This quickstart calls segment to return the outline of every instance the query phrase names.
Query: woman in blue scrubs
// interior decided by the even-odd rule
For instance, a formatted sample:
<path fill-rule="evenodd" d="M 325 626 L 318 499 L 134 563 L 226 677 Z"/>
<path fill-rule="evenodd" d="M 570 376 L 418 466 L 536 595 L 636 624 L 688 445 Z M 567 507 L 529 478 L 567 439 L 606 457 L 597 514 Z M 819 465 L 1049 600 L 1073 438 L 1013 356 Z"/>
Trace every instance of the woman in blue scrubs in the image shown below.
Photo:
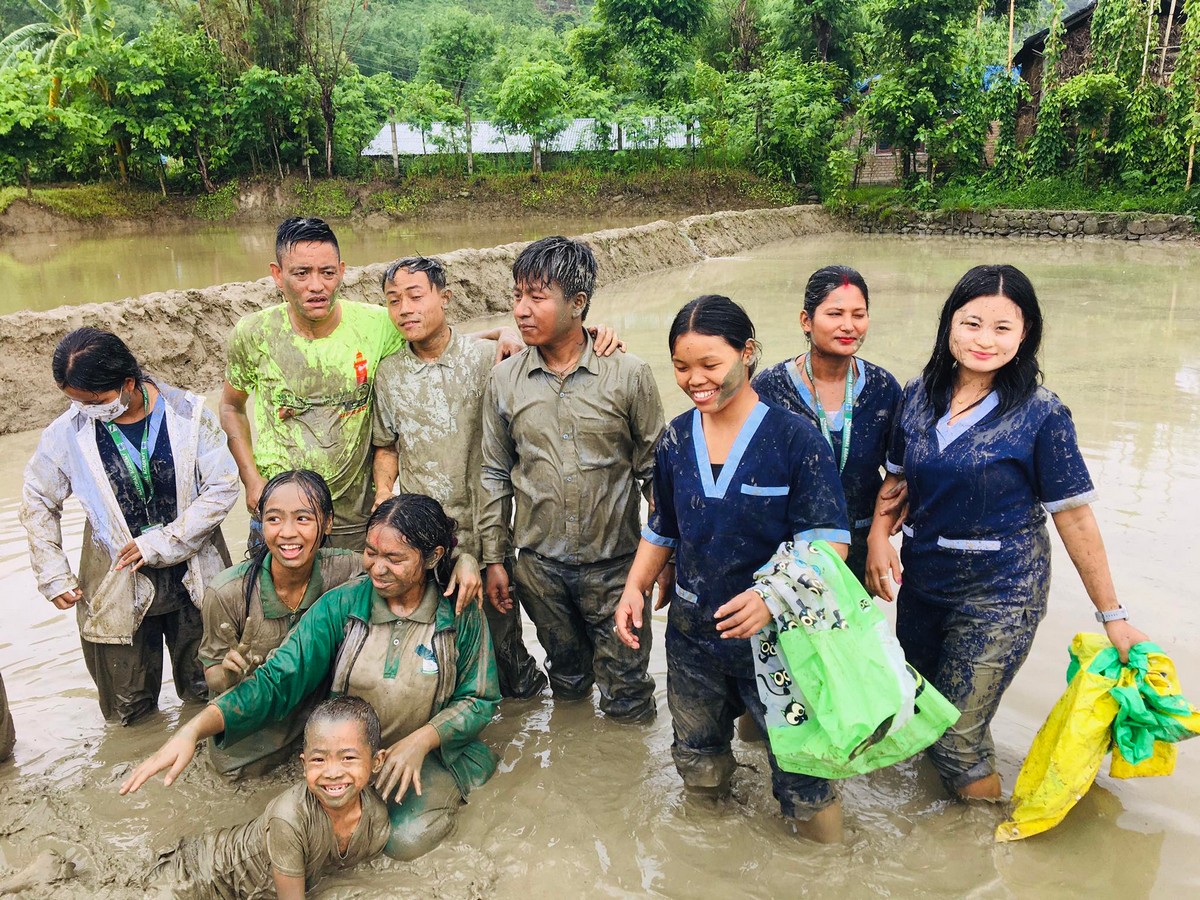
<path fill-rule="evenodd" d="M 677 565 L 674 598 L 660 596 L 657 609 L 670 602 L 666 640 L 669 703 L 674 727 L 673 759 L 688 789 L 724 793 L 736 765 L 730 747 L 735 718 L 747 710 L 765 735 L 764 708 L 757 693 L 750 640 L 771 618 L 762 597 L 752 589 L 754 571 L 769 560 L 781 543 L 794 539 L 830 541 L 844 556 L 849 539 L 848 519 L 830 446 L 806 419 L 762 403 L 750 383 L 758 353 L 753 326 L 743 309 L 725 296 L 706 295 L 690 302 L 678 312 L 668 336 L 677 382 L 695 406 L 669 423 L 656 450 L 653 507 L 615 616 L 617 634 L 629 647 L 638 648 L 644 598 L 674 551 Z M 799 834 L 829 843 L 841 839 L 841 806 L 830 781 L 782 771 L 770 755 L 773 789 L 784 815 L 795 820 Z"/>
<path fill-rule="evenodd" d="M 1111 641 L 1125 659 L 1130 646 L 1147 637 L 1131 626 L 1114 590 L 1101 536 L 1090 506 L 1096 494 L 1078 445 L 1070 412 L 1054 394 L 1040 386 L 1038 355 L 1043 319 L 1032 284 L 1020 270 L 1008 265 L 975 267 L 963 276 L 943 306 L 933 352 L 920 377 L 908 384 L 889 448 L 884 492 L 901 479 L 907 481 L 909 506 L 902 546 L 903 582 L 898 595 L 897 634 L 909 662 L 959 708 L 962 717 L 928 752 L 948 790 L 966 799 L 999 799 L 1001 790 L 989 726 L 1003 694 L 1026 657 L 1047 603 L 1051 550 L 1044 519 L 1049 512 Z M 887 538 L 896 516 L 879 512 L 870 532 L 866 587 L 884 599 L 892 600 L 892 578 L 899 583 L 900 561 Z"/>
<path fill-rule="evenodd" d="M 807 352 L 766 369 L 755 377 L 752 385 L 764 402 L 803 415 L 818 427 L 831 446 L 838 465 L 851 524 L 851 541 L 847 565 L 860 581 L 864 580 L 868 537 L 879 490 L 891 426 L 901 398 L 901 386 L 887 370 L 857 357 L 869 327 L 869 297 L 867 284 L 860 273 L 847 266 L 831 265 L 814 272 L 807 281 L 800 323 L 810 347 Z"/>

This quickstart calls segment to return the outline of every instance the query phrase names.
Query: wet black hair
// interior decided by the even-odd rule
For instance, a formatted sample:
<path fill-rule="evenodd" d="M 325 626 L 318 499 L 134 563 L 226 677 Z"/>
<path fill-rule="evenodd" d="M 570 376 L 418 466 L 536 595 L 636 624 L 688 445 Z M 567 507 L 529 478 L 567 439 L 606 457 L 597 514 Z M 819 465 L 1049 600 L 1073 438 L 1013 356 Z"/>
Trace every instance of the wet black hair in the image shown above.
<path fill-rule="evenodd" d="M 120 338 L 108 331 L 91 327 L 83 327 L 71 331 L 60 340 L 55 349 L 52 360 L 53 378 L 60 389 L 70 388 L 95 393 L 101 393 L 113 390 L 120 391 L 127 379 L 134 378 L 136 388 L 142 386 L 144 375 L 134 355 Z"/>
<path fill-rule="evenodd" d="M 290 217 L 278 225 L 275 249 L 277 263 L 282 264 L 284 255 L 300 243 L 324 243 L 332 245 L 340 258 L 340 249 L 336 236 L 328 224 L 322 219 L 314 217 Z"/>
<path fill-rule="evenodd" d="M 427 495 L 403 493 L 389 498 L 379 505 L 371 515 L 367 523 L 368 534 L 377 527 L 389 527 L 400 533 L 406 542 L 420 553 L 427 560 L 439 547 L 443 549 L 443 554 L 434 570 L 434 578 L 441 584 L 447 584 L 453 569 L 451 554 L 456 542 L 457 521 L 446 514 L 441 504 Z"/>
<path fill-rule="evenodd" d="M 334 512 L 330 489 L 322 476 L 311 470 L 302 469 L 287 471 L 277 474 L 267 482 L 262 491 L 255 512 L 255 519 L 261 524 L 264 512 L 273 493 L 279 488 L 293 483 L 319 516 L 319 526 L 323 532 L 326 524 L 332 521 Z M 248 548 L 246 557 L 252 561 L 243 579 L 243 593 L 248 621 L 255 587 L 258 583 L 261 569 L 270 551 L 264 539 Z M 322 536 L 321 547 L 328 544 L 330 537 L 327 533 Z"/>
<path fill-rule="evenodd" d="M 993 386 L 999 397 L 999 412 L 1003 413 L 1015 408 L 1031 396 L 1041 382 L 1042 374 L 1037 357 L 1043 331 L 1043 318 L 1034 288 L 1028 278 L 1018 269 L 1010 265 L 981 265 L 970 269 L 957 283 L 942 307 L 933 351 L 922 372 L 923 387 L 939 419 L 949 407 L 957 363 L 951 352 L 949 344 L 953 314 L 972 300 L 982 297 L 1000 295 L 1012 301 L 1021 310 L 1025 335 L 1014 358 L 995 373 Z"/>
<path fill-rule="evenodd" d="M 685 334 L 692 333 L 723 338 L 734 349 L 742 351 L 752 342 L 758 347 L 754 326 L 744 308 L 724 295 L 702 295 L 685 304 L 676 315 L 670 328 L 668 340 L 669 351 L 673 354 L 677 340 Z M 753 375 L 758 362 L 756 353 L 748 367 L 748 375 Z"/>
<path fill-rule="evenodd" d="M 833 291 L 841 287 L 851 285 L 860 290 L 869 310 L 869 292 L 864 278 L 856 269 L 842 265 L 830 265 L 815 271 L 809 278 L 805 289 L 803 309 L 811 319 L 815 314 L 816 310 Z"/>
<path fill-rule="evenodd" d="M 312 733 L 318 728 L 324 725 L 346 722 L 355 722 L 359 724 L 372 756 L 382 749 L 381 724 L 377 712 L 370 703 L 359 697 L 343 695 L 326 699 L 319 704 L 308 717 L 304 730 L 304 748 L 307 752 L 312 742 Z"/>
<path fill-rule="evenodd" d="M 523 249 L 513 263 L 512 272 L 515 284 L 519 286 L 523 284 L 535 287 L 547 287 L 556 283 L 568 302 L 578 294 L 583 293 L 586 298 L 582 313 L 581 320 L 586 320 L 597 276 L 597 262 L 591 247 L 584 242 L 561 236 L 551 236 L 534 241 Z"/>
<path fill-rule="evenodd" d="M 445 289 L 447 283 L 446 272 L 443 264 L 439 259 L 427 257 L 405 257 L 392 262 L 387 268 L 381 280 L 381 287 L 386 292 L 388 285 L 392 282 L 399 271 L 403 270 L 413 274 L 420 272 L 425 274 L 431 286 L 440 292 Z"/>

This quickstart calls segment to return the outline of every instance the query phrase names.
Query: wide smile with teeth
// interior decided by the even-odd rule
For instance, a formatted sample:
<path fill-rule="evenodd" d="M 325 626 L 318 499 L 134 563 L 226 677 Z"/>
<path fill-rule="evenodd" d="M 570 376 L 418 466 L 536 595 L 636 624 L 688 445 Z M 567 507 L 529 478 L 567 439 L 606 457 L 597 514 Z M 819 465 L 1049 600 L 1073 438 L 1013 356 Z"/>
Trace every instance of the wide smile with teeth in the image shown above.
<path fill-rule="evenodd" d="M 700 402 L 711 398 L 718 392 L 715 388 L 702 391 L 693 391 L 691 395 L 694 401 Z"/>
<path fill-rule="evenodd" d="M 304 548 L 302 544 L 280 544 L 279 548 L 282 555 L 291 557 L 297 555 L 302 552 Z"/>
<path fill-rule="evenodd" d="M 343 796 L 350 788 L 349 782 L 344 784 L 330 785 L 322 785 L 322 790 L 326 793 L 332 796 L 337 797 Z"/>

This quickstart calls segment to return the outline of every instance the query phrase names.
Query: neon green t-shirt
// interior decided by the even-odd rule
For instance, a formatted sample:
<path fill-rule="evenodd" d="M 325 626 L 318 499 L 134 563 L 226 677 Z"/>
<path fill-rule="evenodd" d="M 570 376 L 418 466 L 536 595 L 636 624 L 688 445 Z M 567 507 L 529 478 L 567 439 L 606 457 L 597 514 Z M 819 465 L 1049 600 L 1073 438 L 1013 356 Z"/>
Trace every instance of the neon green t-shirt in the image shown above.
<path fill-rule="evenodd" d="M 404 339 L 381 306 L 338 299 L 342 319 L 331 335 L 313 340 L 297 335 L 290 324 L 286 302 L 241 318 L 230 337 L 225 378 L 235 388 L 253 396 L 256 435 L 254 453 L 258 471 L 267 479 L 288 469 L 309 468 L 322 475 L 330 487 L 335 509 L 334 533 L 361 531 L 370 512 L 371 400 L 376 369 L 380 360 L 404 346 Z"/>

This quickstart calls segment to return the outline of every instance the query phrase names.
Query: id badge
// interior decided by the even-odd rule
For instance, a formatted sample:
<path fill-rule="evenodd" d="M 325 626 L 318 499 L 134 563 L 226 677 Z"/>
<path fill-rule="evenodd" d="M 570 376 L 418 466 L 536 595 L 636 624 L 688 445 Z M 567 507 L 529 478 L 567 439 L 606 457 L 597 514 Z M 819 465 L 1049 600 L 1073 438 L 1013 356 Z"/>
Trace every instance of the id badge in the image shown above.
<path fill-rule="evenodd" d="M 150 532 L 162 529 L 164 527 L 164 523 L 151 523 L 142 528 L 139 535 L 144 535 Z"/>

